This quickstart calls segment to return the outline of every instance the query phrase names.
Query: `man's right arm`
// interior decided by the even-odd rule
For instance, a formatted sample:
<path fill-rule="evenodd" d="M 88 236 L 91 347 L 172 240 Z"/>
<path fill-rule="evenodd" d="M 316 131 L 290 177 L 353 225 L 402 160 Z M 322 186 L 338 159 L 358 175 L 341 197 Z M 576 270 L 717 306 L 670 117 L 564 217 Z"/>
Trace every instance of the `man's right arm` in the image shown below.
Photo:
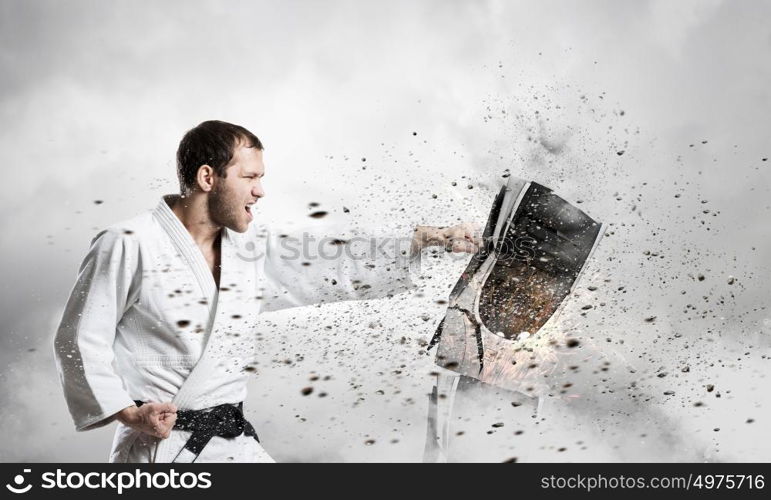
<path fill-rule="evenodd" d="M 133 401 L 124 388 L 122 379 L 116 374 L 112 366 L 113 348 L 117 325 L 125 310 L 132 286 L 138 286 L 137 279 L 139 252 L 137 243 L 129 236 L 113 230 L 108 230 L 101 233 L 92 241 L 92 245 L 80 268 L 78 278 L 69 297 L 54 343 L 57 366 L 65 397 L 77 430 L 82 431 L 102 426 L 114 420 L 118 412 L 133 405 Z"/>

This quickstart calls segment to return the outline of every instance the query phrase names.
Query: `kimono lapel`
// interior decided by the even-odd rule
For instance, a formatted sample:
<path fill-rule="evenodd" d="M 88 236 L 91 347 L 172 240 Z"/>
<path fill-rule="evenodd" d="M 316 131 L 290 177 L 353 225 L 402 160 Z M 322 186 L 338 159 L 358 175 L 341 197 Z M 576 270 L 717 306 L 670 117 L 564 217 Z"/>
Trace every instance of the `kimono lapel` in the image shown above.
<path fill-rule="evenodd" d="M 212 347 L 222 342 L 229 324 L 227 314 L 230 309 L 227 304 L 220 303 L 219 297 L 220 293 L 207 266 L 206 271 L 211 281 L 211 285 L 214 289 L 213 309 L 207 329 L 208 338 L 201 357 L 195 365 L 175 396 L 171 401 L 180 409 L 201 409 L 209 406 L 206 401 L 206 389 L 217 376 L 216 368 L 223 360 L 216 354 L 222 350 Z M 237 247 L 230 229 L 223 228 L 221 243 L 221 266 L 220 281 L 222 290 L 227 290 L 227 284 L 237 280 L 238 270 L 235 266 L 236 260 Z M 170 439 L 160 440 L 156 449 L 155 462 L 171 462 L 179 450 L 171 448 Z"/>
<path fill-rule="evenodd" d="M 176 195 L 165 195 L 154 211 L 153 214 L 168 235 L 177 251 L 193 272 L 204 296 L 211 300 L 216 296 L 217 288 L 212 273 L 202 253 L 193 240 L 192 236 L 169 206 L 180 196 Z"/>

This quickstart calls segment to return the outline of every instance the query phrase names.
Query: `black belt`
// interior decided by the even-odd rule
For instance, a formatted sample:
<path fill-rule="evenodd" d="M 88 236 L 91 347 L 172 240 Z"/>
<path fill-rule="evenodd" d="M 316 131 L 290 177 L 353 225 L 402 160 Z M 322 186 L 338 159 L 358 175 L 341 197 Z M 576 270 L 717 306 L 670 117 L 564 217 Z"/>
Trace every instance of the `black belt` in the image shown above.
<path fill-rule="evenodd" d="M 241 435 L 252 436 L 259 444 L 259 439 L 252 425 L 243 416 L 243 402 L 236 404 L 224 404 L 202 410 L 178 410 L 174 429 L 189 431 L 192 433 L 181 452 L 173 462 L 186 461 L 194 462 L 211 439 L 215 436 L 231 439 Z M 143 401 L 134 401 L 137 407 L 142 406 Z M 189 453 L 185 454 L 186 449 Z"/>

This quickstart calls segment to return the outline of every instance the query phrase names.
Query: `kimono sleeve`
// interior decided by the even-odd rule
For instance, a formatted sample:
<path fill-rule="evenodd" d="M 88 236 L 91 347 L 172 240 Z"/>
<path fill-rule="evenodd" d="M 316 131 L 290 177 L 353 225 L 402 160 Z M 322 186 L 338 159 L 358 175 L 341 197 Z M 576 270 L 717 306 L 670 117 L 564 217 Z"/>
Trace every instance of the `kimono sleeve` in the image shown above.
<path fill-rule="evenodd" d="M 268 286 L 264 297 L 262 311 L 273 311 L 293 307 L 352 300 L 365 300 L 389 297 L 414 287 L 410 274 L 418 267 L 419 256 L 410 255 L 410 247 L 413 233 L 408 230 L 387 230 L 376 235 L 373 230 L 338 230 L 328 228 L 321 230 L 294 231 L 290 235 L 267 231 L 264 272 Z"/>
<path fill-rule="evenodd" d="M 114 356 L 113 347 L 117 326 L 129 304 L 129 298 L 139 285 L 140 268 L 138 245 L 131 237 L 114 230 L 106 230 L 96 236 L 80 268 L 77 280 L 72 290 L 54 341 L 55 358 L 66 401 L 78 432 L 103 426 L 111 422 L 117 412 L 134 404 L 124 387 L 122 379 L 114 370 L 112 364 Z"/>

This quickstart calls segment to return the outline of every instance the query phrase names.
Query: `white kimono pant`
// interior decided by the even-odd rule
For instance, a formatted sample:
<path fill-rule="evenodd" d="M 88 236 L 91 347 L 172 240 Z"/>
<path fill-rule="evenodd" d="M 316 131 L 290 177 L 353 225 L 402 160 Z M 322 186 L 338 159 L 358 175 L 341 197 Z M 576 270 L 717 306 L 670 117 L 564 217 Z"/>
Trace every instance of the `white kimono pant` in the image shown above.
<path fill-rule="evenodd" d="M 231 439 L 215 436 L 204 448 L 194 463 L 276 463 L 259 443 L 251 436 L 241 435 Z M 156 450 L 159 439 L 143 433 L 138 432 L 119 423 L 118 425 L 109 462 L 118 463 L 151 463 L 156 461 Z M 168 439 L 172 450 L 182 450 L 192 432 L 174 429 Z"/>

